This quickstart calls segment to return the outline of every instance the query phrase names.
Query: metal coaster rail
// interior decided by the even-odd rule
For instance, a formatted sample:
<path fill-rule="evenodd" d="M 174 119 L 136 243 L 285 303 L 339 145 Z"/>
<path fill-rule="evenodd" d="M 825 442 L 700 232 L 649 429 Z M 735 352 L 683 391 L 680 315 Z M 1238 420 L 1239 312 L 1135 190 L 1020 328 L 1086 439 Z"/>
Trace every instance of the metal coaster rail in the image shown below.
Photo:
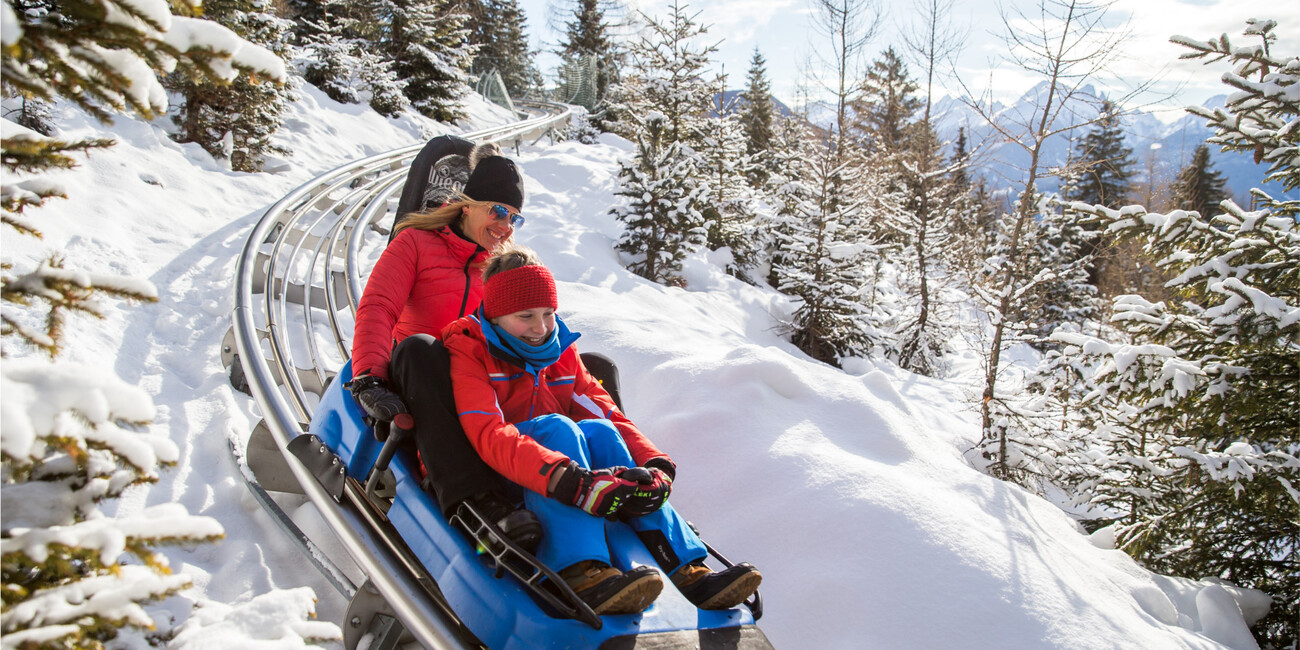
<path fill-rule="evenodd" d="M 423 142 L 342 165 L 305 183 L 270 207 L 252 230 L 238 260 L 232 328 L 222 346 L 222 363 L 241 373 L 264 418 L 258 427 L 266 427 L 302 492 L 308 496 L 366 579 L 365 590 L 376 590 L 411 636 L 428 649 L 465 648 L 453 617 L 402 566 L 403 559 L 371 533 L 363 513 L 347 499 L 337 502 L 287 449 L 292 440 L 306 431 L 315 403 L 350 353 L 343 318 L 354 314 L 362 291 L 358 254 L 368 235 L 388 236 L 378 223 L 388 215 L 392 199 L 401 190 L 409 164 L 423 146 Z M 516 106 L 534 115 L 522 121 L 462 135 L 477 142 L 493 142 L 516 149 L 567 128 L 571 115 L 568 105 L 522 100 Z M 359 589 L 280 512 L 276 522 L 296 537 L 315 564 L 347 599 Z M 262 504 L 272 510 L 276 505 L 268 497 Z M 333 338 L 333 346 L 320 344 L 323 337 Z M 255 494 L 266 491 L 251 479 Z"/>

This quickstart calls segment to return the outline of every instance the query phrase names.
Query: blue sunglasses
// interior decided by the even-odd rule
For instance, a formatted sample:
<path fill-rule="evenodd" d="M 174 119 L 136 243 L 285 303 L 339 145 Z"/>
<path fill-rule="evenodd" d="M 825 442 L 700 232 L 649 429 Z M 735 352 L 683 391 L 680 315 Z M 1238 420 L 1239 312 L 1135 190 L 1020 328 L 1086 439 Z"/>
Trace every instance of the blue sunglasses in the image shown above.
<path fill-rule="evenodd" d="M 517 213 L 512 215 L 506 207 L 500 204 L 495 204 L 489 209 L 494 219 L 500 221 L 509 221 L 512 228 L 519 229 L 523 227 L 525 220 L 523 216 Z"/>

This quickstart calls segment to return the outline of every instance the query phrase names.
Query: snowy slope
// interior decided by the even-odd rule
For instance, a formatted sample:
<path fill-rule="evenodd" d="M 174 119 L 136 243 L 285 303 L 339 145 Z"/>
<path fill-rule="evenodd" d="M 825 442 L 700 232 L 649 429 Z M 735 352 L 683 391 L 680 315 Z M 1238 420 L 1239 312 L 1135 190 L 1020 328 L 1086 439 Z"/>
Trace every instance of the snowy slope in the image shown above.
<path fill-rule="evenodd" d="M 618 159 L 631 154 L 628 142 L 609 136 L 596 146 L 563 143 L 526 150 L 518 157 L 527 176 L 527 227 L 517 237 L 540 252 L 560 280 L 560 312 L 582 337 L 577 346 L 606 353 L 619 363 L 628 413 L 680 466 L 672 500 L 726 556 L 755 563 L 764 572 L 765 632 L 779 648 L 1253 648 L 1232 593 L 1258 616 L 1257 594 L 1150 575 L 1120 552 L 1096 547 L 1054 505 L 973 470 L 961 457 L 977 438 L 977 421 L 967 402 L 979 363 L 963 354 L 950 381 L 928 379 L 866 361 L 845 372 L 809 360 L 780 337 L 777 323 L 793 309 L 788 298 L 729 278 L 703 258 L 689 261 L 687 290 L 654 285 L 626 272 L 611 247 L 621 229 L 610 215 Z M 229 389 L 217 349 L 230 323 L 235 257 L 263 209 L 302 182 L 348 160 L 419 141 L 445 127 L 415 119 L 385 120 L 355 106 L 339 106 L 308 88 L 285 126 L 284 142 L 295 151 L 277 175 L 228 173 L 195 146 L 170 143 L 160 127 L 124 119 L 110 129 L 123 142 L 62 177 L 72 196 L 41 211 L 47 240 L 39 247 L 5 232 L 4 258 L 25 264 L 40 257 L 47 244 L 65 249 L 69 266 L 147 278 L 158 287 L 160 303 L 132 308 L 109 303 L 105 321 L 78 320 L 69 330 L 68 360 L 111 365 L 114 372 L 152 393 L 159 411 L 154 425 L 181 447 L 181 465 L 119 503 L 121 513 L 171 501 L 221 521 L 228 537 L 217 545 L 168 550 L 174 567 L 195 577 L 195 588 L 158 609 L 182 623 L 190 602 L 244 603 L 271 588 L 315 588 L 321 619 L 339 621 L 345 606 L 250 499 L 226 451 L 230 439 L 245 440 L 258 418 L 250 399 Z M 64 114 L 65 137 L 97 135 L 109 129 Z M 477 102 L 465 131 L 505 119 L 491 107 Z M 296 516 L 311 529 L 308 505 Z M 270 638 L 254 626 L 246 638 Z"/>

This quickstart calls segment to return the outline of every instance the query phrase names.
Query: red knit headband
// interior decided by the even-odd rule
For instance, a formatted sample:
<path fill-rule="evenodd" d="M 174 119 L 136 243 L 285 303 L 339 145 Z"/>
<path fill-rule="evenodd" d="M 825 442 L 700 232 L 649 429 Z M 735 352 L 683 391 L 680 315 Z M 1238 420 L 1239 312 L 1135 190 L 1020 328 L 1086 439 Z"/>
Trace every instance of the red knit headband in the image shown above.
<path fill-rule="evenodd" d="M 529 265 L 494 274 L 485 282 L 483 300 L 484 316 L 489 319 L 535 308 L 546 307 L 553 309 L 558 308 L 558 298 L 555 282 L 552 274 L 546 267 L 538 265 Z"/>

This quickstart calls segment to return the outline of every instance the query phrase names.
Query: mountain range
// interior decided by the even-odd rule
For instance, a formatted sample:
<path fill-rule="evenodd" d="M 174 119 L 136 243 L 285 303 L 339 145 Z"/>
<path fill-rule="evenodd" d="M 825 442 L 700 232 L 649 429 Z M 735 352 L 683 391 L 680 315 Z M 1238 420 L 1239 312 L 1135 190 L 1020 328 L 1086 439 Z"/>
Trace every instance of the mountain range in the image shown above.
<path fill-rule="evenodd" d="M 1189 113 L 1171 122 L 1162 121 L 1152 112 L 1134 111 L 1124 115 L 1125 144 L 1133 150 L 1134 201 L 1150 195 L 1153 188 L 1172 181 L 1189 162 L 1195 149 L 1214 134 L 1202 118 Z M 1013 188 L 1021 183 L 1030 156 L 1023 149 L 1003 140 L 974 109 L 959 98 L 943 97 L 935 103 L 933 110 L 935 124 L 942 139 L 950 143 L 956 140 L 959 128 L 966 127 L 968 150 L 973 152 L 977 176 L 982 176 L 995 188 Z M 1249 206 L 1249 189 L 1260 186 L 1274 196 L 1297 198 L 1297 192 L 1285 193 L 1279 185 L 1262 183 L 1267 171 L 1266 165 L 1256 164 L 1251 156 L 1235 152 L 1224 152 L 1210 145 L 1212 168 L 1223 175 L 1229 195 L 1240 205 Z M 1000 120 L 1026 121 L 1040 104 L 1047 85 L 1043 82 L 1010 104 L 994 103 L 989 112 Z M 1082 138 L 1090 128 L 1086 126 L 1048 138 L 1044 146 L 1041 171 L 1066 164 L 1073 146 L 1071 138 Z M 1097 104 L 1105 97 L 1090 87 L 1086 87 L 1064 106 L 1059 119 L 1081 124 L 1096 117 Z M 817 126 L 828 127 L 834 122 L 834 105 L 824 102 L 812 102 L 806 108 L 808 119 Z M 1219 95 L 1206 100 L 1204 108 L 1223 107 L 1228 95 Z M 1046 177 L 1038 185 L 1046 191 L 1056 190 L 1058 178 Z M 789 116 L 797 113 L 778 99 L 773 99 L 781 115 Z M 726 92 L 724 100 L 731 101 L 740 90 Z"/>

